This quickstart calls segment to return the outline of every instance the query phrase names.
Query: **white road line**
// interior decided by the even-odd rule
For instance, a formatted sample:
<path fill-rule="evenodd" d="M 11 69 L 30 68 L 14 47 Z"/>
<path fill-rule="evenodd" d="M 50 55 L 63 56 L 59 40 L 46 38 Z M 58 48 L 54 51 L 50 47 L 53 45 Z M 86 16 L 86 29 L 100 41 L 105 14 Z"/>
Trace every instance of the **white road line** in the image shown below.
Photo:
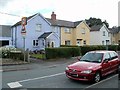
<path fill-rule="evenodd" d="M 116 76 L 119 74 L 115 75 L 111 77 L 101 81 L 97 83 L 91 85 L 85 88 L 84 90 L 94 86 L 96 85 L 104 82 L 111 79 L 112 78 L 116 77 Z"/>
<path fill-rule="evenodd" d="M 59 73 L 47 76 L 39 77 L 30 79 L 22 80 L 14 82 L 8 83 L 7 84 L 10 88 L 14 88 L 21 87 L 23 86 L 19 83 L 24 82 L 35 80 L 47 78 L 57 76 L 58 76 L 66 73 L 64 72 L 60 73 Z"/>
<path fill-rule="evenodd" d="M 22 85 L 18 82 L 13 82 L 6 84 L 11 88 L 15 88 L 22 87 Z"/>
<path fill-rule="evenodd" d="M 3 70 L 0 70 L 0 72 L 3 72 Z"/>

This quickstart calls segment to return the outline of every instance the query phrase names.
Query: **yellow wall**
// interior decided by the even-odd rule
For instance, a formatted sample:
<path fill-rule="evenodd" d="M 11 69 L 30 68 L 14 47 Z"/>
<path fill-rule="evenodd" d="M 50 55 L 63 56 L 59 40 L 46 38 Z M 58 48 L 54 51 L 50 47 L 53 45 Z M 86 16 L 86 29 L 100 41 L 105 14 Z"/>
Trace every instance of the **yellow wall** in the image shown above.
<path fill-rule="evenodd" d="M 77 39 L 82 39 L 81 44 L 82 45 L 83 45 L 83 41 L 86 40 L 86 45 L 90 45 L 90 30 L 88 26 L 87 28 L 87 25 L 83 22 L 82 22 L 75 28 L 70 28 L 71 32 L 72 33 L 65 33 L 64 28 L 66 27 L 61 27 L 61 45 L 65 45 L 65 41 L 68 40 L 72 41 L 71 42 L 71 45 L 77 45 Z M 84 27 L 85 30 L 85 34 L 82 34 L 82 30 Z"/>

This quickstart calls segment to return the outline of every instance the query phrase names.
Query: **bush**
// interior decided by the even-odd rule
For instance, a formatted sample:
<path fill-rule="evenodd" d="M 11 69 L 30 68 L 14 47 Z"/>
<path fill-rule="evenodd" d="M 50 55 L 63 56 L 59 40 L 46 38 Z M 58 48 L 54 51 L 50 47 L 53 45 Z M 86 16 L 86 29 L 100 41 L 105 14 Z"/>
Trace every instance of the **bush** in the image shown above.
<path fill-rule="evenodd" d="M 6 47 L 2 46 L 4 47 L 0 47 L 0 53 L 1 51 L 0 56 L 0 58 L 10 58 L 16 60 L 24 60 L 24 54 L 23 50 L 16 48 L 10 47 Z M 25 53 L 26 59 L 27 60 L 28 55 L 29 54 Z"/>
<path fill-rule="evenodd" d="M 47 48 L 45 49 L 46 55 L 47 60 L 48 59 L 57 58 L 66 58 L 70 57 L 79 56 L 80 54 L 80 48 L 78 47 L 61 47 L 59 48 Z"/>

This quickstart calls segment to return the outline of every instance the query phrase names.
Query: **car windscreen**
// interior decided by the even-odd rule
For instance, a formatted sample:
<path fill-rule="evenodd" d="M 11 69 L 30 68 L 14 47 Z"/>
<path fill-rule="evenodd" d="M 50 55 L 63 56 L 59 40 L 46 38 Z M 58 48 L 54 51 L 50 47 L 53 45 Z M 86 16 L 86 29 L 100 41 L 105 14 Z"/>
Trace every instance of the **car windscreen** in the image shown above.
<path fill-rule="evenodd" d="M 103 56 L 103 54 L 102 53 L 98 53 L 94 52 L 95 53 L 87 53 L 79 60 L 81 61 L 92 62 L 97 63 L 101 63 Z"/>

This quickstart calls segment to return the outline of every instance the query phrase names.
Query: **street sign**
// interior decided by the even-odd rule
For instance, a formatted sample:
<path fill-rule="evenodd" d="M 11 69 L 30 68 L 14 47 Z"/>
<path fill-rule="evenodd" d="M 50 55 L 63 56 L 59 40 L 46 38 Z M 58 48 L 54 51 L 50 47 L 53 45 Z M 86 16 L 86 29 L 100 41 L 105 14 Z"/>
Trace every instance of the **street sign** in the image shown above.
<path fill-rule="evenodd" d="M 27 25 L 27 17 L 22 17 L 21 21 L 21 25 Z"/>

